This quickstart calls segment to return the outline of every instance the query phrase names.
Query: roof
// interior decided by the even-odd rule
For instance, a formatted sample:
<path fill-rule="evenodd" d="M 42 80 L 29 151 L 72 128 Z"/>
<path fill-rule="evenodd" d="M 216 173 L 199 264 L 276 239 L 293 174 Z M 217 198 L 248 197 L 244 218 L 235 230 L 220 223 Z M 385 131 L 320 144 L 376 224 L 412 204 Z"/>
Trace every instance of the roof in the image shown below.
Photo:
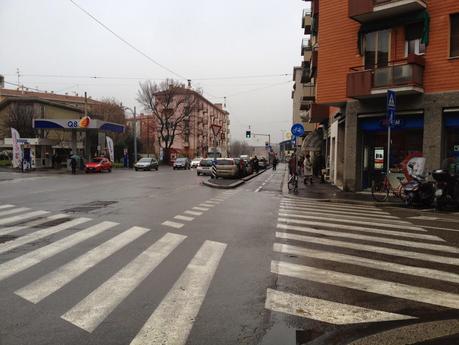
<path fill-rule="evenodd" d="M 1 101 L 0 102 L 0 110 L 4 108 L 10 104 L 10 103 L 17 102 L 32 102 L 46 104 L 65 109 L 73 111 L 80 113 L 81 113 L 85 112 L 80 108 L 75 106 L 68 105 L 63 103 L 53 102 L 43 99 L 35 97 L 21 97 L 20 99 L 13 97 L 8 97 Z"/>
<path fill-rule="evenodd" d="M 63 102 L 85 104 L 85 98 L 80 96 L 65 95 L 48 92 L 39 92 L 24 90 L 12 89 L 0 88 L 0 97 L 33 97 L 43 99 L 50 101 Z M 100 102 L 94 99 L 88 98 L 87 101 L 88 104 L 99 104 Z"/>

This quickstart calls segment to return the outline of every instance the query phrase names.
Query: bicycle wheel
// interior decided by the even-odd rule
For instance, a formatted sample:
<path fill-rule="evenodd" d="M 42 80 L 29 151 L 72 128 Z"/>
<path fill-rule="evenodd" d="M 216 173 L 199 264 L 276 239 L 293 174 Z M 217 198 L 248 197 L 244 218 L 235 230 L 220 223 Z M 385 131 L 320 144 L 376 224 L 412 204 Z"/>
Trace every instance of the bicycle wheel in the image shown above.
<path fill-rule="evenodd" d="M 373 181 L 371 192 L 372 196 L 374 200 L 379 202 L 383 202 L 387 200 L 389 195 L 389 189 L 387 184 L 385 180 L 380 180 L 382 181 Z"/>
<path fill-rule="evenodd" d="M 290 177 L 288 181 L 288 190 L 291 191 L 294 189 L 294 178 L 292 177 Z"/>

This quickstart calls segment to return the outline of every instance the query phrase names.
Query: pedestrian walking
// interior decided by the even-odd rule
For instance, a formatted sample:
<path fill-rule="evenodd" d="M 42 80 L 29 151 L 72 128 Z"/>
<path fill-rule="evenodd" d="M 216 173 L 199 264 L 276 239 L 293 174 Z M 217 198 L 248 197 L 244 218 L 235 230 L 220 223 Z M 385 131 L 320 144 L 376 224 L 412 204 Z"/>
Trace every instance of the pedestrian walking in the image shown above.
<path fill-rule="evenodd" d="M 259 171 L 259 161 L 256 155 L 253 160 L 253 166 L 256 173 L 260 172 Z"/>
<path fill-rule="evenodd" d="M 76 172 L 77 162 L 74 156 L 72 156 L 70 160 L 71 169 L 72 173 L 72 175 L 76 175 Z"/>
<path fill-rule="evenodd" d="M 313 164 L 311 160 L 311 158 L 309 154 L 307 154 L 305 159 L 304 162 L 304 184 L 307 185 L 308 181 L 309 181 L 312 186 L 313 182 Z"/>
<path fill-rule="evenodd" d="M 298 176 L 303 176 L 304 164 L 304 157 L 300 157 L 298 160 Z"/>
<path fill-rule="evenodd" d="M 276 156 L 274 156 L 273 161 L 273 171 L 276 171 L 278 162 L 278 160 Z"/>

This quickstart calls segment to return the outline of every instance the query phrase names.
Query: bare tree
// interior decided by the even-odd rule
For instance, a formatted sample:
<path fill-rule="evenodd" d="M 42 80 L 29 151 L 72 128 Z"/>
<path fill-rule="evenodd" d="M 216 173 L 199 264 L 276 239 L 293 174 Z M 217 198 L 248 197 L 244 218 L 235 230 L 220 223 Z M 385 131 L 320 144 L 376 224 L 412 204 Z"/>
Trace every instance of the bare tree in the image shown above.
<path fill-rule="evenodd" d="M 125 114 L 124 110 L 120 102 L 113 98 L 104 98 L 101 102 L 91 105 L 91 109 L 89 113 L 90 117 L 94 119 L 126 125 L 126 121 Z M 116 141 L 122 141 L 127 137 L 127 133 L 112 133 L 110 136 Z"/>
<path fill-rule="evenodd" d="M 21 137 L 26 138 L 31 138 L 35 137 L 35 131 L 32 126 L 34 115 L 33 105 L 25 104 L 18 104 L 14 103 L 10 105 L 9 110 L 7 116 L 5 120 L 5 128 L 15 128 L 19 133 Z"/>
<path fill-rule="evenodd" d="M 230 149 L 231 155 L 234 157 L 238 157 L 241 156 L 239 155 L 250 154 L 251 150 L 250 146 L 244 141 L 236 140 L 235 140 L 231 142 Z"/>
<path fill-rule="evenodd" d="M 144 106 L 145 110 L 152 113 L 156 123 L 158 134 L 160 147 L 163 149 L 165 162 L 169 162 L 171 150 L 176 138 L 180 137 L 186 142 L 192 135 L 192 125 L 198 109 L 199 101 L 199 93 L 171 79 L 168 79 L 158 84 L 148 81 L 140 84 L 137 101 Z"/>

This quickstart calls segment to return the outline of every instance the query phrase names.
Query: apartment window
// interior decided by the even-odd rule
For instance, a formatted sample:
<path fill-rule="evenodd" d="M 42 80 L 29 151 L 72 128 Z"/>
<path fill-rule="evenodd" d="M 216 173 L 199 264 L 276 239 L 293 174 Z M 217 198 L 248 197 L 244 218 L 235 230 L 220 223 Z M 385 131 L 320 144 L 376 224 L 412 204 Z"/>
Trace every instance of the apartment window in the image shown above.
<path fill-rule="evenodd" d="M 450 31 L 451 29 L 450 36 L 450 56 L 453 57 L 459 57 L 459 13 L 454 14 L 450 15 Z"/>
<path fill-rule="evenodd" d="M 371 69 L 375 67 L 384 67 L 388 65 L 389 59 L 390 35 L 390 30 L 383 30 L 379 31 L 370 32 L 365 35 L 364 63 L 366 69 Z"/>
<path fill-rule="evenodd" d="M 422 22 L 411 24 L 405 27 L 405 56 L 412 54 L 421 55 L 425 53 L 426 45 L 422 41 L 424 26 Z"/>

